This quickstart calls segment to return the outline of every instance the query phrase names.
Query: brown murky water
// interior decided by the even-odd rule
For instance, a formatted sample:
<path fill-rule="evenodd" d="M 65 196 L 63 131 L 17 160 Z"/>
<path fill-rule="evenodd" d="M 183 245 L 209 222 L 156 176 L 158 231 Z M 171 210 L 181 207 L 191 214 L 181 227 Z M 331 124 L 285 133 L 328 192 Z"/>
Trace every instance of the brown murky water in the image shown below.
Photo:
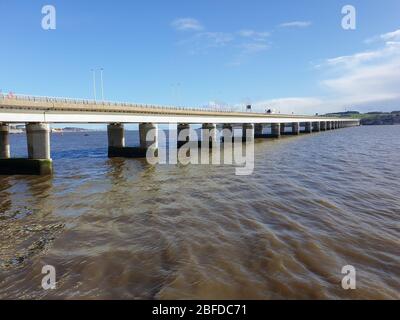
<path fill-rule="evenodd" d="M 52 135 L 52 145 L 55 173 L 54 177 L 0 177 L 0 298 L 70 298 L 89 299 L 120 298 L 179 299 L 183 298 L 252 299 L 334 299 L 338 298 L 373 299 L 400 298 L 400 126 L 370 126 L 257 142 L 255 146 L 256 162 L 255 173 L 250 176 L 235 176 L 233 167 L 196 165 L 183 166 L 165 165 L 151 166 L 140 160 L 106 158 L 106 133 Z M 345 291 L 341 286 L 341 268 L 351 264 L 357 269 L 357 289 Z M 57 272 L 57 289 L 46 291 L 41 288 L 42 266 L 52 264 Z M 23 135 L 12 137 L 14 154 L 24 154 L 25 143 Z"/>

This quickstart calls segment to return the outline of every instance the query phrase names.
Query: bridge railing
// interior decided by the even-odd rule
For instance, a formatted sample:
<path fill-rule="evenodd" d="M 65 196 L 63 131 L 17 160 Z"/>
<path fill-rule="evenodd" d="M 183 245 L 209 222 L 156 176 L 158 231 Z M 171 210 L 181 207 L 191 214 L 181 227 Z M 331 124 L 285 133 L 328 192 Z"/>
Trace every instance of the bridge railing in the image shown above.
<path fill-rule="evenodd" d="M 57 103 L 80 104 L 84 104 L 100 106 L 116 106 L 133 107 L 137 108 L 163 110 L 163 109 L 174 110 L 201 111 L 209 111 L 225 113 L 228 112 L 238 112 L 230 108 L 218 109 L 214 108 L 196 107 L 177 106 L 155 105 L 120 102 L 102 101 L 90 99 L 85 99 L 69 98 L 59 97 L 37 96 L 19 94 L 7 93 L 9 94 L 0 93 L 0 100 L 9 99 L 38 102 Z"/>

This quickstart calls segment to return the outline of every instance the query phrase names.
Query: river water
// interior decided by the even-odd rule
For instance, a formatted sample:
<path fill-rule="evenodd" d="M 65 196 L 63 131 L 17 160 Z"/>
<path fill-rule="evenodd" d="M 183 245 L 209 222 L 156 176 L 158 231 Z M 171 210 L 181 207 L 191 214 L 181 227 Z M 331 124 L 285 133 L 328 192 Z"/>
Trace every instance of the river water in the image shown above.
<path fill-rule="evenodd" d="M 106 155 L 107 138 L 106 132 L 57 134 L 52 135 L 52 155 L 55 173 L 52 177 L 22 176 L 0 176 L 0 298 L 137 299 L 374 299 L 400 298 L 400 126 L 365 126 L 274 140 L 257 140 L 255 147 L 255 170 L 251 176 L 236 176 L 233 166 L 191 165 L 148 165 L 145 160 L 125 159 L 108 159 Z M 41 286 L 43 265 L 53 265 L 56 270 L 57 285 L 55 290 L 43 290 Z M 356 290 L 342 289 L 342 266 L 351 265 L 356 269 Z M 26 152 L 25 135 L 12 135 L 12 154 L 23 157 Z M 128 143 L 136 144 L 133 131 L 128 138 Z"/>

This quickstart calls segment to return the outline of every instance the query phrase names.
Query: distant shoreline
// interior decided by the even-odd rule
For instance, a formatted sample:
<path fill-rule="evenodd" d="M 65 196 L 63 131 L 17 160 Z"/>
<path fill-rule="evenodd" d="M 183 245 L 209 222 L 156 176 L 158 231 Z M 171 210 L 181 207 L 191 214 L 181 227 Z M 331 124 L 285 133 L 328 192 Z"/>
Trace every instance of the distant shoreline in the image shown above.
<path fill-rule="evenodd" d="M 51 133 L 57 134 L 70 133 L 80 133 L 99 132 L 105 132 L 105 130 L 97 129 L 88 129 L 71 127 L 67 127 L 65 128 L 53 128 L 51 129 Z M 12 134 L 22 134 L 26 133 L 25 128 L 19 128 L 21 127 L 16 128 L 12 128 L 11 126 L 9 133 Z"/>
<path fill-rule="evenodd" d="M 400 125 L 400 111 L 384 112 L 375 112 L 361 113 L 357 111 L 348 111 L 344 112 L 330 113 L 325 115 L 328 116 L 343 117 L 347 117 L 357 118 L 361 120 L 361 125 Z"/>

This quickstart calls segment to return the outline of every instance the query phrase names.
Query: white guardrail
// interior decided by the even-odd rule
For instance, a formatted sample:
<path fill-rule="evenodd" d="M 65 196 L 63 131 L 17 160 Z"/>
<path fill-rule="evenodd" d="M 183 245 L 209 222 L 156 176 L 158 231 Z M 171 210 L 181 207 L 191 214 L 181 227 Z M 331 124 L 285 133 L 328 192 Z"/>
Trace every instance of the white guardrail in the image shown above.
<path fill-rule="evenodd" d="M 26 101 L 41 102 L 46 102 L 78 104 L 88 104 L 102 106 L 116 106 L 133 107 L 140 108 L 161 110 L 165 109 L 174 110 L 180 110 L 218 112 L 224 113 L 229 112 L 241 112 L 232 108 L 225 109 L 217 108 L 192 107 L 188 107 L 180 106 L 182 107 L 171 106 L 155 105 L 141 104 L 121 102 L 101 101 L 88 99 L 70 98 L 58 97 L 36 96 L 20 94 L 16 94 L 10 93 L 8 94 L 0 93 L 0 100 L 8 99 L 22 100 Z"/>

